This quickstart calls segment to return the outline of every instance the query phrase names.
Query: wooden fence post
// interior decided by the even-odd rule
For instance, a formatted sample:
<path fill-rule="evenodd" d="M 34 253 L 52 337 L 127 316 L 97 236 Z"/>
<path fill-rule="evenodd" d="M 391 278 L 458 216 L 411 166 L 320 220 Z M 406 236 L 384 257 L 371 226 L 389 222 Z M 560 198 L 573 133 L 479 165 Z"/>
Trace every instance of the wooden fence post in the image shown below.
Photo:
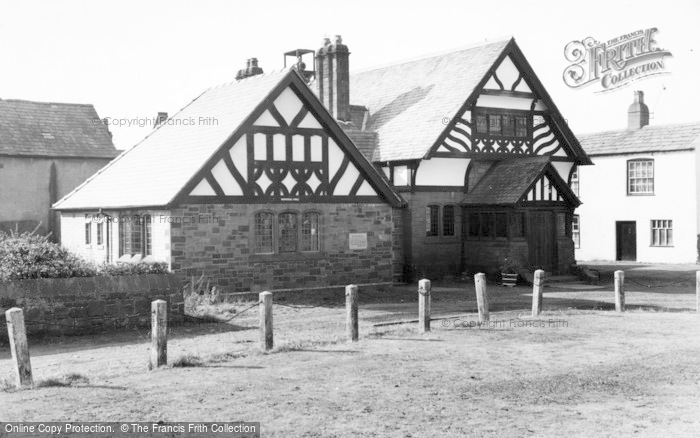
<path fill-rule="evenodd" d="M 16 380 L 16 385 L 18 389 L 33 387 L 33 382 L 29 351 L 23 313 L 22 309 L 15 307 L 5 311 L 6 321 L 12 357 L 15 366 Z"/>
<path fill-rule="evenodd" d="M 625 302 L 624 279 L 624 271 L 620 270 L 616 270 L 614 274 L 615 300 L 615 308 L 617 312 L 625 312 Z"/>
<path fill-rule="evenodd" d="M 273 338 L 273 326 L 272 297 L 272 293 L 266 291 L 259 294 L 260 314 L 260 337 L 261 349 L 266 351 L 272 349 L 274 345 Z"/>
<path fill-rule="evenodd" d="M 489 307 L 487 291 L 486 284 L 486 277 L 484 273 L 477 273 L 474 278 L 477 302 L 479 321 L 481 322 L 485 322 L 489 320 Z"/>
<path fill-rule="evenodd" d="M 543 297 L 544 277 L 545 271 L 540 269 L 539 269 L 534 272 L 533 289 L 532 318 L 541 314 L 543 303 Z"/>
<path fill-rule="evenodd" d="M 697 271 L 696 274 L 696 311 L 700 313 L 700 271 Z"/>
<path fill-rule="evenodd" d="M 427 279 L 421 279 L 419 283 L 418 291 L 419 295 L 419 332 L 424 333 L 430 331 L 430 313 L 431 299 L 430 295 L 431 291 L 431 281 Z"/>
<path fill-rule="evenodd" d="M 151 343 L 152 341 L 150 363 L 152 368 L 155 368 L 167 365 L 167 302 L 163 300 L 156 300 L 151 302 Z"/>
<path fill-rule="evenodd" d="M 358 321 L 358 286 L 354 285 L 349 285 L 345 287 L 346 305 L 346 329 L 348 340 L 354 342 L 358 341 L 359 336 Z"/>

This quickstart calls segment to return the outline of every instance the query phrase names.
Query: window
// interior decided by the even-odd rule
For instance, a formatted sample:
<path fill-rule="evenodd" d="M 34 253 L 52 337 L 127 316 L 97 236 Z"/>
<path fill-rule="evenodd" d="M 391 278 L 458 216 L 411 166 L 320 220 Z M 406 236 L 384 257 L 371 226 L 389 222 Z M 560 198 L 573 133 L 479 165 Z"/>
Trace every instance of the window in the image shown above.
<path fill-rule="evenodd" d="M 580 248 L 580 228 L 579 215 L 573 215 L 572 222 L 572 238 L 574 243 L 574 247 L 576 248 Z"/>
<path fill-rule="evenodd" d="M 628 194 L 654 194 L 654 160 L 629 160 L 627 168 L 628 171 L 627 176 L 628 176 L 627 180 Z"/>
<path fill-rule="evenodd" d="M 274 252 L 273 245 L 273 214 L 263 212 L 255 214 L 255 222 L 254 226 L 255 238 L 255 254 L 268 254 Z"/>
<path fill-rule="evenodd" d="M 320 214 L 315 212 L 305 212 L 301 214 L 294 212 L 284 212 L 276 215 L 270 212 L 259 212 L 254 215 L 254 231 L 253 242 L 255 254 L 288 254 L 300 252 L 320 252 Z"/>
<path fill-rule="evenodd" d="M 87 222 L 86 224 L 85 222 L 85 243 L 86 245 L 90 245 L 91 243 L 91 228 L 92 223 L 91 222 Z"/>
<path fill-rule="evenodd" d="M 439 210 L 439 206 L 431 205 L 426 208 L 426 236 L 438 236 L 438 230 Z"/>
<path fill-rule="evenodd" d="M 579 195 L 579 176 L 578 169 L 575 165 L 571 172 L 570 183 L 570 187 L 573 193 L 578 197 Z"/>
<path fill-rule="evenodd" d="M 296 252 L 297 250 L 298 233 L 297 216 L 295 213 L 282 213 L 278 215 L 279 237 L 278 241 L 279 253 L 283 253 Z"/>
<path fill-rule="evenodd" d="M 443 235 L 448 236 L 453 236 L 455 233 L 455 209 L 453 205 L 447 205 L 443 207 Z"/>
<path fill-rule="evenodd" d="M 135 215 L 131 216 L 120 216 L 120 222 L 119 233 L 120 255 L 129 254 L 131 255 L 140 254 L 144 257 L 152 254 L 152 236 L 151 227 L 152 221 L 150 215 Z"/>
<path fill-rule="evenodd" d="M 97 245 L 103 245 L 103 228 L 104 224 L 101 222 L 96 224 L 96 241 Z"/>
<path fill-rule="evenodd" d="M 651 246 L 673 246 L 673 233 L 672 220 L 651 220 Z"/>
<path fill-rule="evenodd" d="M 505 213 L 498 213 L 487 212 L 483 213 L 469 213 L 469 237 L 496 238 L 508 238 L 508 215 Z"/>
<path fill-rule="evenodd" d="M 319 244 L 319 213 L 304 213 L 302 217 L 302 244 L 301 251 L 311 251 L 318 252 L 320 247 Z"/>
<path fill-rule="evenodd" d="M 474 122 L 477 134 L 487 134 L 494 137 L 527 138 L 527 117 L 518 115 L 508 114 L 479 113 L 475 115 Z"/>

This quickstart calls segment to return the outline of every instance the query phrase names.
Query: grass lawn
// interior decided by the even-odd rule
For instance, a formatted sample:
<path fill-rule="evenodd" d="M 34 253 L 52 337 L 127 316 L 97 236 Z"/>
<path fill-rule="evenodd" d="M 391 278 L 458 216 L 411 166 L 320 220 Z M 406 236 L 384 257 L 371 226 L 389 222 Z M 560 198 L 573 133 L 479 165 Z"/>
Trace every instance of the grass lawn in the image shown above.
<path fill-rule="evenodd" d="M 627 313 L 615 314 L 612 287 L 593 291 L 545 290 L 543 315 L 530 319 L 531 289 L 523 285 L 510 289 L 489 283 L 491 325 L 476 327 L 474 285 L 454 283 L 435 286 L 432 297 L 432 317 L 450 317 L 433 321 L 431 333 L 417 334 L 415 323 L 379 326 L 375 324 L 417 318 L 416 286 L 401 287 L 381 296 L 360 293 L 360 343 L 344 342 L 344 299 L 341 293 L 276 296 L 274 309 L 275 351 L 259 353 L 256 308 L 226 323 L 174 328 L 169 338 L 169 361 L 191 366 L 148 370 L 148 332 L 137 331 L 73 338 L 30 340 L 34 378 L 44 386 L 19 392 L 10 388 L 13 378 L 8 346 L 0 351 L 0 379 L 4 379 L 6 389 L 0 392 L 0 421 L 261 421 L 263 436 L 347 437 L 510 436 L 700 436 L 700 316 L 695 311 L 694 271 L 690 268 L 666 276 L 633 267 L 628 272 Z M 221 317 L 229 318 L 250 304 L 242 302 L 213 309 Z"/>

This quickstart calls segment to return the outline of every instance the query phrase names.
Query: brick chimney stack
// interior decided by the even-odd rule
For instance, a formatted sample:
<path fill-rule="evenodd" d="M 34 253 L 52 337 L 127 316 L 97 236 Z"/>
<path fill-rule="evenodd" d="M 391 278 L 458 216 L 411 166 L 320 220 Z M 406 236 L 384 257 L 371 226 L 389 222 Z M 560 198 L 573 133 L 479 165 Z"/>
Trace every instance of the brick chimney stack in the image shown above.
<path fill-rule="evenodd" d="M 630 106 L 628 110 L 628 130 L 637 130 L 649 124 L 649 111 L 648 107 L 644 102 L 644 95 L 643 91 L 634 91 L 634 101 Z"/>
<path fill-rule="evenodd" d="M 316 58 L 316 77 L 320 99 L 324 105 L 335 118 L 342 121 L 350 121 L 349 100 L 349 51 L 347 46 L 342 43 L 342 37 L 336 34 L 334 43 L 331 43 L 330 38 L 325 38 L 324 46 L 317 51 Z"/>

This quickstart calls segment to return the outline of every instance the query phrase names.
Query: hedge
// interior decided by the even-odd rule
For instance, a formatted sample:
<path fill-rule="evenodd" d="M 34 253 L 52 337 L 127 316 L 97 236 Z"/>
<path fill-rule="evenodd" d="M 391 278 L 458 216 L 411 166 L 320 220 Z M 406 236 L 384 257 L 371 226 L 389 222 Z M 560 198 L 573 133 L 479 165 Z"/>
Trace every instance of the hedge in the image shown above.
<path fill-rule="evenodd" d="M 145 274 L 168 273 L 168 265 L 163 262 L 142 262 L 135 264 L 125 263 L 109 264 L 105 263 L 99 264 L 85 260 L 67 249 L 49 240 L 49 236 L 41 236 L 31 232 L 20 233 L 13 231 L 9 233 L 0 232 L 0 281 L 6 281 L 37 278 L 57 278 Z"/>

